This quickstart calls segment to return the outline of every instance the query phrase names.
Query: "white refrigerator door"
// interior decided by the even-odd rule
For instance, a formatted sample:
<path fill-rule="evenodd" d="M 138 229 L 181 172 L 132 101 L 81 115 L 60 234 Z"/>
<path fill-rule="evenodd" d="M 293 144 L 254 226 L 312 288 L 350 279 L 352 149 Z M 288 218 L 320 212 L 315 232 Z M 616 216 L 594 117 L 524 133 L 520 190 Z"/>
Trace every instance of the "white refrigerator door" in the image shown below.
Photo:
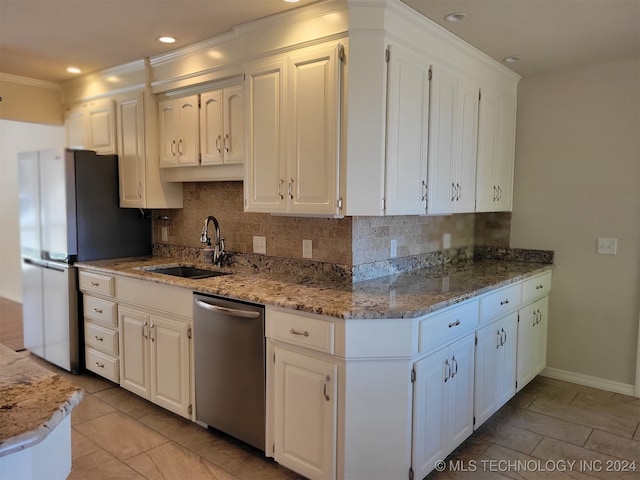
<path fill-rule="evenodd" d="M 23 261 L 22 266 L 23 298 L 23 325 L 24 347 L 34 354 L 43 358 L 45 354 L 44 349 L 43 298 L 43 275 L 44 267 Z"/>
<path fill-rule="evenodd" d="M 43 302 L 44 336 L 45 343 L 44 356 L 46 360 L 67 370 L 71 370 L 71 352 L 70 325 L 75 320 L 77 325 L 77 311 L 70 311 L 73 304 L 75 285 L 71 278 L 76 269 L 61 267 L 62 268 L 51 267 L 43 269 Z"/>
<path fill-rule="evenodd" d="M 19 154 L 18 170 L 19 172 L 19 200 L 20 222 L 20 233 L 21 253 L 22 257 L 37 259 L 41 259 L 41 239 L 40 216 L 40 182 L 38 156 L 38 152 L 29 152 Z"/>
<path fill-rule="evenodd" d="M 75 236 L 75 177 L 73 167 L 73 162 L 66 162 L 66 151 L 61 150 L 49 150 L 40 152 L 40 175 L 41 209 L 42 249 L 47 259 L 58 261 L 66 261 L 69 254 L 75 253 L 75 245 L 71 245 L 70 240 L 74 244 Z"/>

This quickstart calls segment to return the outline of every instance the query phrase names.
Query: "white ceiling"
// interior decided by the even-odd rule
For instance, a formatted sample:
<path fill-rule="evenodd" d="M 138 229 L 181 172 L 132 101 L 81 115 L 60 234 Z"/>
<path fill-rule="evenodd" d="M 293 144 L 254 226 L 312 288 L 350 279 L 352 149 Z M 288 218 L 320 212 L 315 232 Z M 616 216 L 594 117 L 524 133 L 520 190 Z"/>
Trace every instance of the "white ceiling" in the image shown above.
<path fill-rule="evenodd" d="M 60 82 L 72 78 L 65 70 L 68 65 L 78 66 L 86 73 L 165 52 L 221 34 L 242 23 L 314 2 L 314 0 L 301 0 L 298 4 L 286 3 L 282 0 L 0 0 L 0 72 L 39 79 Z M 637 57 L 640 53 L 640 0 L 402 0 L 407 4 L 448 29 L 497 60 L 510 55 L 521 55 L 524 60 L 509 67 L 525 77 L 548 70 Z M 455 25 L 443 21 L 445 14 L 461 11 L 469 13 L 468 19 Z M 156 42 L 156 36 L 168 34 L 178 37 L 179 43 L 167 46 Z"/>

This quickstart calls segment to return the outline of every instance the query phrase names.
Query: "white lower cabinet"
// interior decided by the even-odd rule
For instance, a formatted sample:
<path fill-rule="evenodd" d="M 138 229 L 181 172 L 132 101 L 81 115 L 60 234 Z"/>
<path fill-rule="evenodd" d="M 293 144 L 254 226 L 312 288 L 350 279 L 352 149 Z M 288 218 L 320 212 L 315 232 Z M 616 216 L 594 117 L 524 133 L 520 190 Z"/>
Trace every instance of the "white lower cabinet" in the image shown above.
<path fill-rule="evenodd" d="M 548 321 L 548 297 L 545 296 L 523 307 L 519 311 L 518 333 L 517 350 L 517 365 L 516 390 L 519 391 L 546 367 L 546 345 Z"/>
<path fill-rule="evenodd" d="M 413 405 L 413 443 L 412 462 L 415 478 L 423 478 L 434 468 L 436 461 L 442 460 L 473 432 L 474 343 L 474 334 L 469 334 L 449 346 L 435 352 L 414 364 L 415 375 Z"/>
<path fill-rule="evenodd" d="M 335 478 L 336 472 L 337 396 L 337 378 L 338 366 L 336 362 L 299 353 L 280 346 L 273 346 L 274 366 L 273 393 L 274 421 L 273 427 L 274 441 L 273 455 L 277 462 L 309 478 L 319 478 L 326 479 Z"/>
<path fill-rule="evenodd" d="M 474 430 L 478 427 L 509 400 L 515 393 L 516 371 L 517 312 L 513 312 L 479 329 L 476 333 L 474 407 Z"/>
<path fill-rule="evenodd" d="M 190 325 L 186 322 L 163 317 L 141 310 L 120 306 L 118 310 L 119 322 L 121 326 L 120 345 L 121 358 L 120 367 L 120 385 L 129 390 L 173 412 L 188 418 L 190 417 Z"/>

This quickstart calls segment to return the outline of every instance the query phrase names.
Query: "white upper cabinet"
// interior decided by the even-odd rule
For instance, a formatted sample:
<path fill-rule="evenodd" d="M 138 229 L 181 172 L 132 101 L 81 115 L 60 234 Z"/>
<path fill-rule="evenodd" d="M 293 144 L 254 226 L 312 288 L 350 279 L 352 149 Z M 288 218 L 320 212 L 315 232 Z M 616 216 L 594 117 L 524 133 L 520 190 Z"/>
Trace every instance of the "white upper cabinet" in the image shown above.
<path fill-rule="evenodd" d="M 427 59 L 400 46 L 389 46 L 389 53 L 387 98 L 387 145 L 386 166 L 385 213 L 391 215 L 416 214 L 424 214 L 426 210 L 426 196 L 429 106 L 429 89 L 430 63 Z"/>
<path fill-rule="evenodd" d="M 488 88 L 482 87 L 479 109 L 478 142 L 476 200 L 476 211 L 480 212 L 497 211 L 512 211 L 512 195 L 515 137 L 516 107 L 516 98 L 498 93 Z"/>
<path fill-rule="evenodd" d="M 439 65 L 434 65 L 431 86 L 428 173 L 427 200 L 427 214 L 442 214 L 472 212 L 475 208 L 475 174 L 476 162 L 479 89 L 476 83 L 453 71 Z"/>
<path fill-rule="evenodd" d="M 245 141 L 244 128 L 244 89 L 242 85 L 238 85 L 220 89 L 201 94 L 200 103 L 200 146 L 202 165 L 214 165 L 240 163 L 244 162 L 244 145 Z"/>
<path fill-rule="evenodd" d="M 172 98 L 159 102 L 159 129 L 161 150 L 160 155 L 160 167 L 171 167 L 195 165 L 199 165 L 199 116 L 198 95 L 191 95 L 186 97 Z"/>
<path fill-rule="evenodd" d="M 115 105 L 111 99 L 92 101 L 68 108 L 65 113 L 65 124 L 67 136 L 67 147 L 94 150 L 100 154 L 116 154 Z"/>
<path fill-rule="evenodd" d="M 340 111 L 341 87 L 341 44 L 298 50 L 293 54 L 251 64 L 246 68 L 248 145 L 245 180 L 245 211 L 310 215 L 336 215 L 340 213 L 339 187 Z"/>

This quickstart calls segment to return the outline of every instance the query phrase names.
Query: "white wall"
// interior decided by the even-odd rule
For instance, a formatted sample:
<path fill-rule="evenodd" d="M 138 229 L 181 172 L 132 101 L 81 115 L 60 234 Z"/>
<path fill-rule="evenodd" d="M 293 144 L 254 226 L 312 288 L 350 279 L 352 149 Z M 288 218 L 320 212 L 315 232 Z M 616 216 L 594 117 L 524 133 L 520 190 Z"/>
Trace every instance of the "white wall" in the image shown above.
<path fill-rule="evenodd" d="M 638 59 L 549 73 L 522 79 L 519 85 L 515 177 L 511 240 L 511 247 L 549 249 L 555 251 L 550 312 L 547 367 L 630 386 L 634 384 L 638 336 L 640 273 L 640 67 Z M 614 256 L 596 254 L 597 237 L 617 237 L 618 253 Z"/>
<path fill-rule="evenodd" d="M 60 147 L 65 145 L 65 132 L 63 126 L 53 126 L 19 122 L 0 119 L 0 269 L 0 296 L 19 302 L 22 302 L 21 272 L 19 238 L 19 216 L 17 178 L 17 153 L 23 151 Z"/>

